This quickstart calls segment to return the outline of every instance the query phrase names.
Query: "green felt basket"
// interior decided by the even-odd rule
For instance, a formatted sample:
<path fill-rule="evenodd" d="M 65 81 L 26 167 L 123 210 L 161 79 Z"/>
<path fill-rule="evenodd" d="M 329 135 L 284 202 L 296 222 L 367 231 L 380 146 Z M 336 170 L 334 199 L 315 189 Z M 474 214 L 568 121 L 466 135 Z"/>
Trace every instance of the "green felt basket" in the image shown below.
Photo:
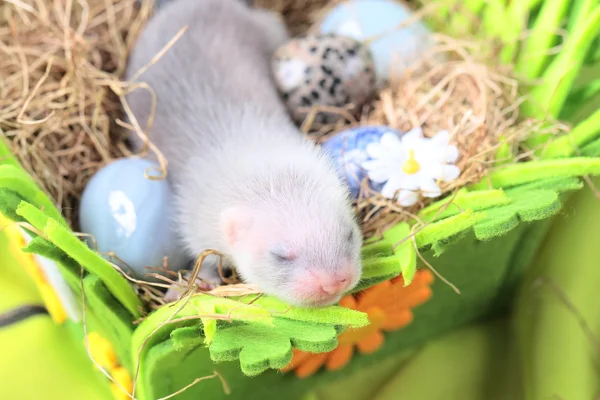
<path fill-rule="evenodd" d="M 22 247 L 20 232 L 26 232 L 27 243 L 23 250 L 52 260 L 68 294 L 61 293 L 75 303 L 67 311 L 55 313 L 56 322 L 70 325 L 108 376 L 128 391 L 135 379 L 135 398 L 143 400 L 160 399 L 181 391 L 174 399 L 223 399 L 225 380 L 232 399 L 303 398 L 313 387 L 361 371 L 463 325 L 504 311 L 511 303 L 520 280 L 541 245 L 553 216 L 560 212 L 564 199 L 584 186 L 583 176 L 600 175 L 600 110 L 584 111 L 598 91 L 598 81 L 576 79 L 586 65 L 599 65 L 600 3 L 596 1 L 470 1 L 457 14 L 451 1 L 442 1 L 437 20 L 430 21 L 453 34 L 465 21 L 467 13 L 478 16 L 481 23 L 476 33 L 491 43 L 503 43 L 498 62 L 514 63 L 523 75 L 544 80 L 529 93 L 541 107 L 522 106 L 522 114 L 529 117 L 553 116 L 574 123 L 571 133 L 551 138 L 533 133 L 529 141 L 539 149 L 535 161 L 497 166 L 482 182 L 460 190 L 449 207 L 444 208 L 447 199 L 428 206 L 419 216 L 430 223 L 414 234 L 408 222 L 390 228 L 381 240 L 369 240 L 363 249 L 364 277 L 357 290 L 366 290 L 401 275 L 407 285 L 428 262 L 461 293 L 437 277 L 431 285 L 431 297 L 412 309 L 412 321 L 399 329 L 387 329 L 377 351 L 356 352 L 343 368 L 322 368 L 307 379 L 300 379 L 292 372 L 283 373 L 279 370 L 289 364 L 294 350 L 325 354 L 337 348 L 339 334 L 369 328 L 375 317 L 369 311 L 339 306 L 310 310 L 297 309 L 265 296 L 250 304 L 248 299 L 219 299 L 205 295 L 158 309 L 137 322 L 147 312 L 132 285 L 97 253 L 75 236 L 52 202 L 17 163 L 6 143 L 0 141 L 0 211 L 6 219 L 21 223 L 11 236 L 17 251 Z M 560 54 L 549 56 L 540 51 L 553 46 L 558 36 L 550 32 L 556 32 L 566 18 L 569 35 Z M 539 33 L 521 43 L 517 41 L 523 30 L 530 28 Z M 523 61 L 522 56 L 535 47 L 540 55 Z M 196 382 L 200 377 L 216 377 Z"/>

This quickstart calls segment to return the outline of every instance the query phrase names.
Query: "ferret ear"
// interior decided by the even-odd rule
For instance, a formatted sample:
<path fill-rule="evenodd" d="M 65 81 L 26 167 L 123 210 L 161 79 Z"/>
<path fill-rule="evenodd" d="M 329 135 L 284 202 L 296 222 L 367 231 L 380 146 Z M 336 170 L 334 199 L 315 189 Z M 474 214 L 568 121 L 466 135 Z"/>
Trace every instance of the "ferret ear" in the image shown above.
<path fill-rule="evenodd" d="M 252 224 L 252 215 L 249 210 L 241 207 L 231 207 L 226 209 L 222 212 L 220 220 L 221 230 L 225 241 L 228 246 L 233 246 L 239 242 L 248 232 Z"/>

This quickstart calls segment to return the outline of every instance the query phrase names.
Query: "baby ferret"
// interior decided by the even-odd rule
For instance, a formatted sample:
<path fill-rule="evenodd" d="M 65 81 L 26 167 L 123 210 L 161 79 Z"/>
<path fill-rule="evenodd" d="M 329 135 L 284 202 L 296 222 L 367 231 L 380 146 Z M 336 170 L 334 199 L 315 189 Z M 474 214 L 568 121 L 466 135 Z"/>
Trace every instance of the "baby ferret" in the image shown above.
<path fill-rule="evenodd" d="M 191 258 L 208 249 L 218 250 L 229 258 L 244 281 L 291 304 L 303 306 L 323 306 L 337 302 L 343 293 L 356 286 L 361 276 L 360 250 L 362 239 L 351 205 L 348 189 L 339 179 L 331 162 L 319 148 L 305 139 L 291 120 L 278 94 L 270 72 L 270 58 L 275 49 L 289 38 L 281 18 L 265 10 L 252 9 L 239 0 L 176 0 L 165 4 L 150 21 L 141 34 L 131 54 L 127 74 L 128 79 L 145 65 L 187 24 L 188 30 L 139 80 L 148 83 L 159 99 L 149 138 L 168 160 L 168 177 L 175 194 L 175 220 L 182 248 Z M 151 97 L 147 91 L 137 90 L 127 97 L 137 121 L 147 121 L 151 108 Z M 210 265 L 211 276 L 215 276 L 216 263 Z"/>

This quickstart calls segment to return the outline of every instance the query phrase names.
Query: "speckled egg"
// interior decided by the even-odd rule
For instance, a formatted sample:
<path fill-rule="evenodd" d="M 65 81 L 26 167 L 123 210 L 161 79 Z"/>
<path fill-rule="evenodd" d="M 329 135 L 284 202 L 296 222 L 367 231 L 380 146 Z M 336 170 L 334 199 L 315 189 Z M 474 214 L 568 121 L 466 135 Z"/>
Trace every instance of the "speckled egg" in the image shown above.
<path fill-rule="evenodd" d="M 301 124 L 313 106 L 322 106 L 343 107 L 352 103 L 356 111 L 374 95 L 376 79 L 373 61 L 367 48 L 357 40 L 333 34 L 325 34 L 292 39 L 275 52 L 272 63 L 275 82 L 294 120 Z M 333 123 L 339 118 L 339 114 L 323 112 L 318 112 L 315 123 Z"/>
<path fill-rule="evenodd" d="M 319 23 L 318 30 L 322 34 L 331 33 L 351 37 L 360 41 L 368 41 L 368 47 L 373 58 L 379 84 L 383 84 L 392 76 L 399 74 L 432 44 L 429 28 L 421 21 L 415 21 L 403 27 L 399 26 L 415 16 L 410 9 L 396 1 L 388 0 L 349 0 L 341 2 L 332 8 Z"/>
<path fill-rule="evenodd" d="M 83 193 L 80 205 L 80 227 L 82 232 L 92 235 L 100 252 L 114 252 L 134 274 L 139 277 L 149 272 L 146 267 L 163 267 L 163 257 L 168 257 L 169 270 L 177 270 L 185 267 L 182 252 L 177 247 L 171 219 L 172 205 L 172 193 L 167 180 L 152 180 L 145 177 L 145 171 L 157 166 L 148 160 L 132 158 L 125 158 L 110 163 L 95 174 L 87 185 Z"/>
<path fill-rule="evenodd" d="M 358 196 L 361 185 L 366 176 L 366 172 L 362 169 L 361 164 L 371 159 L 366 152 L 367 145 L 379 141 L 384 134 L 391 132 L 401 137 L 403 132 L 384 126 L 362 126 L 345 130 L 338 133 L 328 139 L 321 144 L 322 148 L 332 157 L 338 173 L 342 180 L 348 184 L 351 192 L 354 197 Z M 384 184 L 370 186 L 375 190 L 379 191 Z"/>

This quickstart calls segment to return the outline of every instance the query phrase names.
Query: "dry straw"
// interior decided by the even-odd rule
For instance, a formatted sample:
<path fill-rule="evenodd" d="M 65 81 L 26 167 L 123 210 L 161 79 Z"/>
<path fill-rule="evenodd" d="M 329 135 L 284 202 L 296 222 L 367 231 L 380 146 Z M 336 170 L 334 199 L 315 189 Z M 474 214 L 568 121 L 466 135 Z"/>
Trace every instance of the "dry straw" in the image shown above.
<path fill-rule="evenodd" d="M 129 154 L 115 126 L 115 120 L 121 113 L 120 101 L 110 89 L 106 80 L 118 81 L 126 66 L 127 56 L 135 38 L 150 15 L 151 5 L 146 3 L 140 9 L 134 0 L 53 0 L 5 0 L 0 6 L 0 123 L 1 134 L 7 138 L 14 152 L 23 166 L 52 198 L 68 220 L 73 222 L 78 200 L 86 182 L 97 170 L 114 158 Z"/>

